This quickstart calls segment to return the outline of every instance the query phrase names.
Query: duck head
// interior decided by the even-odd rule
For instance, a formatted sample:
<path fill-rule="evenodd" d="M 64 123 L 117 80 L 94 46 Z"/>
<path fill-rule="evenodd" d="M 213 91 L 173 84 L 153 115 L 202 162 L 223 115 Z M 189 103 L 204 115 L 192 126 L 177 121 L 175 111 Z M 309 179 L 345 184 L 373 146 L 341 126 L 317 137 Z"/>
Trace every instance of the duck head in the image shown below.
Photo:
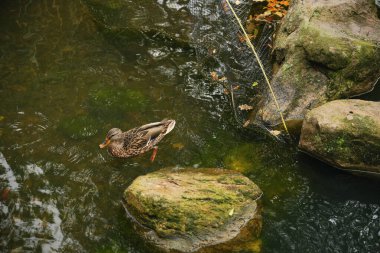
<path fill-rule="evenodd" d="M 104 148 L 108 146 L 113 140 L 117 138 L 116 136 L 122 133 L 122 131 L 118 128 L 113 128 L 109 130 L 107 134 L 104 142 L 100 144 L 99 145 L 100 148 Z"/>

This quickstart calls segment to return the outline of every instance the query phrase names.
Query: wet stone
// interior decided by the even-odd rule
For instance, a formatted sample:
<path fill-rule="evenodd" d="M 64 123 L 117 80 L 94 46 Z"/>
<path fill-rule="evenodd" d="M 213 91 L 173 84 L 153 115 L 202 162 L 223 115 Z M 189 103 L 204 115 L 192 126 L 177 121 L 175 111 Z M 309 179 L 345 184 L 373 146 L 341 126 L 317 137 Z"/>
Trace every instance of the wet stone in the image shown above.
<path fill-rule="evenodd" d="M 304 151 L 336 167 L 352 171 L 371 173 L 380 173 L 380 102 L 375 102 L 359 100 L 336 100 L 311 110 L 307 115 L 302 126 L 301 137 L 299 147 Z"/>
<path fill-rule="evenodd" d="M 256 240 L 261 231 L 261 221 L 259 200 L 262 192 L 257 185 L 238 172 L 220 169 L 171 169 L 167 168 L 137 178 L 124 192 L 125 208 L 129 217 L 139 226 L 136 226 L 138 233 L 147 241 L 165 252 L 206 252 L 211 249 L 218 249 L 218 252 L 228 252 L 232 249 L 237 247 L 237 241 L 245 240 L 249 241 Z"/>

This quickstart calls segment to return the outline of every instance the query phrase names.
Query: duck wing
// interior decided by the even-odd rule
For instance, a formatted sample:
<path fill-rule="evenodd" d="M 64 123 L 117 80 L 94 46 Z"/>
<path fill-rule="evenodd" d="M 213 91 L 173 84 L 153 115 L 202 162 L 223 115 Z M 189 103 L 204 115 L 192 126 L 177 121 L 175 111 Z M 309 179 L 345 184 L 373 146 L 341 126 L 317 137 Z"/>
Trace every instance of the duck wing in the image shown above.
<path fill-rule="evenodd" d="M 125 134 L 124 141 L 124 148 L 128 150 L 134 150 L 145 151 L 151 148 L 157 143 L 162 140 L 163 137 L 174 128 L 175 122 L 174 120 L 165 120 L 158 122 L 150 123 L 130 130 L 124 133 Z"/>

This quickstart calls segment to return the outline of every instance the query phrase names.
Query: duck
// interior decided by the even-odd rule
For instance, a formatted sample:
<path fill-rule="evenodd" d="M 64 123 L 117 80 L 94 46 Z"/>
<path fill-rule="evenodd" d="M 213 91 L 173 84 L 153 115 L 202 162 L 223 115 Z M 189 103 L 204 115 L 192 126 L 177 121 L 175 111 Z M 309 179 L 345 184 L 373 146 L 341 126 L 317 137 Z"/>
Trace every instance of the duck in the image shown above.
<path fill-rule="evenodd" d="M 137 127 L 131 129 L 125 132 L 118 128 L 113 128 L 109 130 L 107 134 L 103 143 L 99 144 L 99 147 L 102 149 L 107 147 L 108 152 L 111 156 L 121 158 L 127 158 L 137 156 L 146 152 L 153 149 L 152 155 L 150 159 L 152 163 L 156 156 L 158 148 L 157 145 L 164 137 L 174 129 L 176 121 L 172 119 L 164 119 L 164 120 L 147 124 Z"/>

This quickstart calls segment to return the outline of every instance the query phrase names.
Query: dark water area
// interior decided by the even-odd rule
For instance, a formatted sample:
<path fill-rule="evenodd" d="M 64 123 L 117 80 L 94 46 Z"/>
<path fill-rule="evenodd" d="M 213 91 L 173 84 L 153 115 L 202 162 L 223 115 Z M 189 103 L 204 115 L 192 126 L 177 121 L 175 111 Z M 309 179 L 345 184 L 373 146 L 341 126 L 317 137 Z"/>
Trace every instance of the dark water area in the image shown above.
<path fill-rule="evenodd" d="M 221 87 L 212 84 L 199 73 L 194 49 L 169 46 L 164 39 L 139 37 L 123 50 L 100 30 L 86 5 L 79 1 L 64 0 L 60 1 L 8 1 L 0 1 L 0 252 L 151 252 L 149 247 L 134 233 L 133 227 L 126 218 L 121 203 L 123 191 L 137 177 L 164 167 L 218 167 L 238 170 L 254 181 L 263 191 L 263 230 L 258 243 L 241 252 L 253 252 L 258 246 L 264 252 L 380 252 L 380 181 L 355 176 L 339 171 L 298 152 L 296 144 L 280 142 L 260 131 L 242 130 L 235 125 L 229 102 Z M 132 159 L 121 160 L 110 157 L 105 151 L 98 148 L 109 128 L 118 127 L 124 130 L 165 118 L 177 119 L 177 127 L 161 142 L 155 163 L 149 163 L 149 153 Z M 155 4 L 167 10 L 170 1 L 158 1 Z"/>

